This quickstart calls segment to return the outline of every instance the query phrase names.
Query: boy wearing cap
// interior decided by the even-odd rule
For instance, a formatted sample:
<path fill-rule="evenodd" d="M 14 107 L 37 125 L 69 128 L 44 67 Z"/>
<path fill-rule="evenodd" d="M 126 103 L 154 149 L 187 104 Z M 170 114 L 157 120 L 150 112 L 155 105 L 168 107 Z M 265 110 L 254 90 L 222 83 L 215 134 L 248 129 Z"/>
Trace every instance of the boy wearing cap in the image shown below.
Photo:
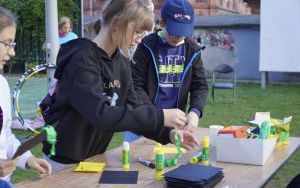
<path fill-rule="evenodd" d="M 187 129 L 192 131 L 198 124 L 199 119 L 203 114 L 203 110 L 208 90 L 205 72 L 201 58 L 200 46 L 189 38 L 192 36 L 194 27 L 194 11 L 192 5 L 186 0 L 170 0 L 165 2 L 161 9 L 162 25 L 162 31 L 146 36 L 139 45 L 132 59 L 132 76 L 136 94 L 143 104 L 154 104 L 158 109 L 178 108 L 184 111 L 186 110 L 188 94 L 190 93 L 190 105 L 187 116 Z M 125 133 L 124 140 L 129 141 L 136 139 L 133 134 Z"/>

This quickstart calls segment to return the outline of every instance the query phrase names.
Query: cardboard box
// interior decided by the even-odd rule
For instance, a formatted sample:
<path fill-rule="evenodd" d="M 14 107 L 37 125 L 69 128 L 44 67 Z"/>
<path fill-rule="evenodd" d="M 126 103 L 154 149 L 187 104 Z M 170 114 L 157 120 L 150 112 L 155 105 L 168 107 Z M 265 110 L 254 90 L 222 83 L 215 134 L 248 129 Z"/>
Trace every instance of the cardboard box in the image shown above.
<path fill-rule="evenodd" d="M 234 138 L 217 136 L 217 161 L 226 162 L 227 162 L 256 165 L 264 165 L 267 160 L 270 156 L 274 150 L 277 138 L 261 139 L 256 139 Z"/>

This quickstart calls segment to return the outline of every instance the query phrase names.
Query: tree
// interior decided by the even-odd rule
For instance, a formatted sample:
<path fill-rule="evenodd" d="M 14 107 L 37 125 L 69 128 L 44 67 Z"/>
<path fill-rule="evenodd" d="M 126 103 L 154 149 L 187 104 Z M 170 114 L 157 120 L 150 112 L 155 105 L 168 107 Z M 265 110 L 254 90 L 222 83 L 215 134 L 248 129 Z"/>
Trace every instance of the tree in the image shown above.
<path fill-rule="evenodd" d="M 36 52 L 41 51 L 41 45 L 45 40 L 45 4 L 44 0 L 0 0 L 0 6 L 4 7 L 12 11 L 17 14 L 18 18 L 17 37 L 17 56 L 16 60 L 32 58 L 34 56 L 36 57 L 38 53 Z M 78 7 L 78 0 L 57 0 L 58 6 L 58 16 L 67 16 L 71 18 L 74 24 L 80 21 L 80 18 L 76 17 L 76 16 L 80 10 L 80 7 Z"/>

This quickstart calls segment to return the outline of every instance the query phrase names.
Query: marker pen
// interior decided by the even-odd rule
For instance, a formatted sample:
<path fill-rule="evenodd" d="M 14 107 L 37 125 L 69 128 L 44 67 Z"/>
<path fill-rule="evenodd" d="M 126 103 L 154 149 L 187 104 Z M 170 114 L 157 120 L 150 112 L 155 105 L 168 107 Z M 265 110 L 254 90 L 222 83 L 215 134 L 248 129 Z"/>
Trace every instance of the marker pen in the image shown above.
<path fill-rule="evenodd" d="M 144 165 L 149 167 L 153 169 L 155 169 L 155 164 L 149 161 L 143 159 L 142 157 L 138 156 L 137 159 L 137 161 Z"/>

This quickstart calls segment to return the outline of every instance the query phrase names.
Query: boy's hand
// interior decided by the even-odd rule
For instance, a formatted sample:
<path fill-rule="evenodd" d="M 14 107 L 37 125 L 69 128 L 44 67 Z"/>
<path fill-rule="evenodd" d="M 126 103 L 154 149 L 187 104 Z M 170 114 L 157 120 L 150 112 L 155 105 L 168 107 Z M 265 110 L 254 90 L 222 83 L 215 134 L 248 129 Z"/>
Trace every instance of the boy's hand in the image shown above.
<path fill-rule="evenodd" d="M 178 109 L 163 109 L 164 117 L 164 125 L 167 127 L 176 127 L 180 129 L 183 129 L 187 121 L 187 119 L 184 112 Z"/>
<path fill-rule="evenodd" d="M 187 123 L 184 129 L 192 133 L 195 132 L 195 131 L 198 127 L 199 120 L 198 116 L 195 112 L 191 111 L 190 111 L 187 116 Z"/>

